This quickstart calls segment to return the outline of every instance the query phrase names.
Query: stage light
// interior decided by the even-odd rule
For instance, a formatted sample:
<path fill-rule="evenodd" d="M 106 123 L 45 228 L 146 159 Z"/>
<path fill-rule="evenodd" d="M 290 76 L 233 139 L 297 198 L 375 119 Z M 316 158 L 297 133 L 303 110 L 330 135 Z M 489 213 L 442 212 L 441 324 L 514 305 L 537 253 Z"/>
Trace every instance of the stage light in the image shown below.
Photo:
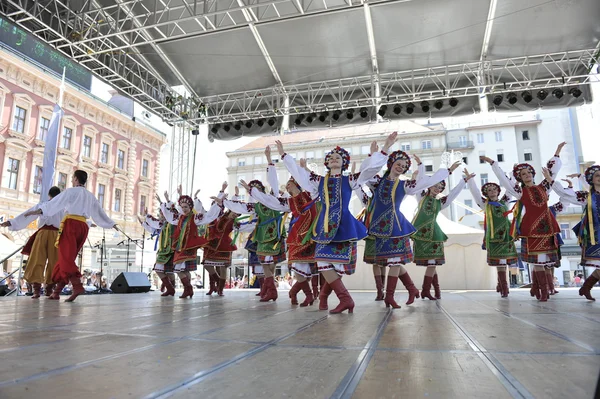
<path fill-rule="evenodd" d="M 341 111 L 339 110 L 335 110 L 333 114 L 332 119 L 336 121 L 339 120 L 340 114 L 341 116 Z"/>
<path fill-rule="evenodd" d="M 509 104 L 513 105 L 517 103 L 518 100 L 517 95 L 513 92 L 512 92 L 507 95 L 507 99 L 509 103 Z"/>
<path fill-rule="evenodd" d="M 579 88 L 575 87 L 574 87 L 570 89 L 568 93 L 574 97 L 577 98 L 581 96 L 582 92 Z"/>
<path fill-rule="evenodd" d="M 320 113 L 319 118 L 318 118 L 320 122 L 325 122 L 329 114 L 329 112 L 328 111 L 324 111 Z"/>
<path fill-rule="evenodd" d="M 276 122 L 274 118 L 269 118 L 267 124 L 268 122 L 268 125 L 272 127 L 274 125 L 275 125 Z"/>
<path fill-rule="evenodd" d="M 311 123 L 312 123 L 317 116 L 317 114 L 315 113 L 311 113 L 307 116 L 306 121 L 306 122 L 310 124 Z"/>
<path fill-rule="evenodd" d="M 493 104 L 496 106 L 500 106 L 503 101 L 503 96 L 500 94 L 498 94 L 493 97 Z"/>
<path fill-rule="evenodd" d="M 354 109 L 350 109 L 346 111 L 346 115 L 347 119 L 351 120 L 352 118 L 353 120 L 354 114 Z"/>
<path fill-rule="evenodd" d="M 429 101 L 422 101 L 420 104 L 422 112 L 427 113 L 430 111 Z"/>
<path fill-rule="evenodd" d="M 555 98 L 560 99 L 563 97 L 564 93 L 563 89 L 557 88 L 552 91 L 552 94 Z"/>
<path fill-rule="evenodd" d="M 294 123 L 297 125 L 299 125 L 301 124 L 305 117 L 305 115 L 303 114 L 299 114 L 295 119 Z"/>
<path fill-rule="evenodd" d="M 211 132 L 216 134 L 220 128 L 221 126 L 220 124 L 216 124 L 211 128 Z"/>
<path fill-rule="evenodd" d="M 521 93 L 521 95 L 523 99 L 526 103 L 530 103 L 533 99 L 533 97 L 530 91 L 525 91 Z"/>
<path fill-rule="evenodd" d="M 367 108 L 364 108 L 364 107 L 360 109 L 360 115 L 362 119 L 367 118 L 369 114 Z"/>
<path fill-rule="evenodd" d="M 231 123 L 226 123 L 228 124 L 225 124 L 224 128 L 223 128 L 225 132 L 229 132 L 231 128 Z"/>
<path fill-rule="evenodd" d="M 441 110 L 443 107 L 443 101 L 441 100 L 437 100 L 434 102 L 434 106 L 437 110 Z"/>
<path fill-rule="evenodd" d="M 378 115 L 382 117 L 384 117 L 387 111 L 387 105 L 383 105 L 379 108 L 378 113 Z"/>
<path fill-rule="evenodd" d="M 406 105 L 406 111 L 408 115 L 413 114 L 415 106 L 412 102 Z"/>
<path fill-rule="evenodd" d="M 253 120 L 247 120 L 245 124 L 246 128 L 250 129 L 251 128 L 253 124 Z"/>
<path fill-rule="evenodd" d="M 396 104 L 393 109 L 394 114 L 398 115 L 399 114 L 401 113 L 402 109 L 401 105 L 400 104 Z"/>
<path fill-rule="evenodd" d="M 449 105 L 452 107 L 456 107 L 458 105 L 459 101 L 458 99 L 454 98 L 450 98 L 449 101 Z"/>
<path fill-rule="evenodd" d="M 546 90 L 542 89 L 536 95 L 539 100 L 543 101 L 547 98 L 548 94 L 548 92 Z"/>
<path fill-rule="evenodd" d="M 265 121 L 265 120 L 266 119 L 262 118 L 258 120 L 257 123 L 258 126 L 261 127 L 264 125 Z"/>
<path fill-rule="evenodd" d="M 240 122 L 238 121 L 236 121 L 234 125 L 234 129 L 239 131 L 241 128 L 242 127 Z"/>

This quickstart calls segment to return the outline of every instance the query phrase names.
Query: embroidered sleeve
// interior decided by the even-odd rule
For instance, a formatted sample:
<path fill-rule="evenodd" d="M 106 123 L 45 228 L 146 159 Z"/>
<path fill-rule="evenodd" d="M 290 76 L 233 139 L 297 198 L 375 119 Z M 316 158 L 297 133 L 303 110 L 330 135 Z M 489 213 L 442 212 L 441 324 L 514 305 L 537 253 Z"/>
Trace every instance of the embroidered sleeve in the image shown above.
<path fill-rule="evenodd" d="M 311 171 L 309 176 L 309 180 L 313 182 L 320 182 L 322 177 L 323 176 L 318 175 Z"/>
<path fill-rule="evenodd" d="M 556 203 L 550 207 L 554 214 L 556 214 L 560 213 L 564 210 L 564 206 L 562 202 L 558 202 Z"/>
<path fill-rule="evenodd" d="M 589 194 L 589 192 L 585 191 L 578 191 L 574 193 L 576 194 L 577 202 L 582 203 L 583 203 L 587 202 L 587 198 Z"/>

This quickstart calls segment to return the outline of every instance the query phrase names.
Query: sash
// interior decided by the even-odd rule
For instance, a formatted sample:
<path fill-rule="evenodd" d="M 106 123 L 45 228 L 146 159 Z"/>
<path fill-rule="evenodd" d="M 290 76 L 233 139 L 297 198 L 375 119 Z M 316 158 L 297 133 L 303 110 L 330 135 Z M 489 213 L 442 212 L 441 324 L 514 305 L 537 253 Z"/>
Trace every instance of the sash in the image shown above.
<path fill-rule="evenodd" d="M 58 247 L 59 245 L 59 241 L 62 234 L 64 228 L 64 224 L 66 220 L 71 219 L 79 221 L 85 223 L 87 222 L 87 220 L 84 216 L 78 215 L 66 214 L 61 221 L 60 226 L 58 230 L 58 234 L 55 243 L 55 247 L 59 248 Z"/>

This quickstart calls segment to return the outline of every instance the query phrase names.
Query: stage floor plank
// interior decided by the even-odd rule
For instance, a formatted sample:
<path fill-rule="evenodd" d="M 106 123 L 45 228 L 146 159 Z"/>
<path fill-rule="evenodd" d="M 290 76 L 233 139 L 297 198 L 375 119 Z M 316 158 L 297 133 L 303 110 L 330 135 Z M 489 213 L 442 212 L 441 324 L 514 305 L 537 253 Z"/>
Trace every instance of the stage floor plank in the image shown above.
<path fill-rule="evenodd" d="M 354 292 L 355 314 L 330 315 L 318 310 L 318 302 L 307 308 L 291 307 L 285 291 L 277 302 L 259 303 L 252 290 L 225 291 L 226 297 L 208 297 L 198 290 L 192 300 L 159 297 L 159 293 L 120 295 L 88 295 L 80 297 L 73 303 L 10 297 L 0 297 L 0 356 L 0 398 L 50 397 L 73 398 L 330 398 L 590 398 L 594 396 L 600 365 L 600 304 L 581 300 L 576 289 L 563 289 L 547 303 L 539 303 L 524 290 L 513 290 L 508 299 L 501 299 L 495 292 L 475 291 L 443 292 L 443 299 L 437 302 L 418 300 L 411 306 L 404 305 L 406 294 L 399 291 L 397 297 L 403 308 L 393 311 L 374 301 L 374 292 Z M 329 301 L 330 309 L 338 303 L 333 294 Z"/>

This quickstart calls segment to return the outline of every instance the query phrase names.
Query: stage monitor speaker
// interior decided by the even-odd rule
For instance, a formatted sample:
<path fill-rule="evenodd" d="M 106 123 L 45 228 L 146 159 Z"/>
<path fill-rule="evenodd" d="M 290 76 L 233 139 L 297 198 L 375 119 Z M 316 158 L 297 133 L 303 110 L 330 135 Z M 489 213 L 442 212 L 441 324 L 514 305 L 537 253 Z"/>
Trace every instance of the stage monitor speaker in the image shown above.
<path fill-rule="evenodd" d="M 110 287 L 113 293 L 142 293 L 149 292 L 151 285 L 148 279 L 147 275 L 141 272 L 121 272 L 113 282 Z"/>
<path fill-rule="evenodd" d="M 0 296 L 6 296 L 9 292 L 8 285 L 0 285 Z"/>

